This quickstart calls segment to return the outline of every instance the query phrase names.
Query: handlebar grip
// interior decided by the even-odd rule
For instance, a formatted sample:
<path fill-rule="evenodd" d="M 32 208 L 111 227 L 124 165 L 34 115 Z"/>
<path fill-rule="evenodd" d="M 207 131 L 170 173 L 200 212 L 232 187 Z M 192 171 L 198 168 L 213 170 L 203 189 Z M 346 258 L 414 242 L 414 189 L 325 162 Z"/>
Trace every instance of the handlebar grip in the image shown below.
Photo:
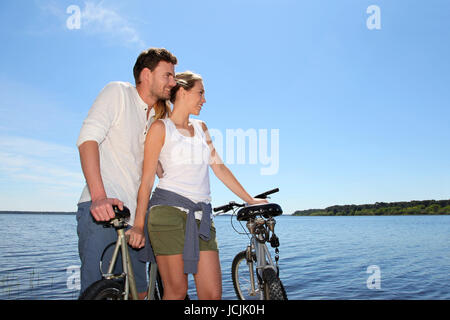
<path fill-rule="evenodd" d="M 215 212 L 224 210 L 223 211 L 225 212 L 229 210 L 230 210 L 229 207 L 229 205 L 222 205 L 224 206 L 217 207 L 212 210 Z"/>
<path fill-rule="evenodd" d="M 268 195 L 275 193 L 279 191 L 279 188 L 275 188 L 275 189 L 270 190 L 255 196 L 254 197 L 254 198 L 265 199 L 266 199 Z"/>
<path fill-rule="evenodd" d="M 126 219 L 130 217 L 130 211 L 125 205 L 121 211 L 117 205 L 114 205 L 112 206 L 115 213 L 115 218 L 122 218 Z"/>

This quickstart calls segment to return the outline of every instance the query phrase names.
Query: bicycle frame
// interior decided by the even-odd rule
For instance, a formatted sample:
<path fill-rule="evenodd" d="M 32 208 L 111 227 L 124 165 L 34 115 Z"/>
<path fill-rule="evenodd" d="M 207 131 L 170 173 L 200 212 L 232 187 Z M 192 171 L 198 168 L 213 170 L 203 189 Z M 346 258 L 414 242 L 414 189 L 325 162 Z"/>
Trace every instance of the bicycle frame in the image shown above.
<path fill-rule="evenodd" d="M 129 294 L 131 293 L 132 298 L 136 300 L 138 299 L 138 297 L 134 273 L 128 249 L 124 228 L 119 224 L 122 222 L 115 219 L 112 223 L 117 231 L 118 237 L 108 269 L 107 273 L 102 275 L 105 279 L 109 279 L 124 278 L 125 280 L 125 286 L 124 284 L 125 294 L 124 298 L 125 300 L 129 299 Z M 122 261 L 123 273 L 118 276 L 113 273 L 114 268 L 116 264 L 118 257 L 120 251 L 122 254 Z"/>
<path fill-rule="evenodd" d="M 277 203 L 265 203 L 253 205 L 231 201 L 228 204 L 213 208 L 213 212 L 226 212 L 233 210 L 232 218 L 234 215 L 239 222 L 247 221 L 248 233 L 242 225 L 246 235 L 252 235 L 249 237 L 250 243 L 245 250 L 238 253 L 233 260 L 232 267 L 232 278 L 234 288 L 239 299 L 245 300 L 243 289 L 251 296 L 257 296 L 257 289 L 255 286 L 255 269 L 256 271 L 259 292 L 261 300 L 287 300 L 287 296 L 284 288 L 279 276 L 278 262 L 279 258 L 279 240 L 275 233 L 275 226 L 276 222 L 274 217 L 282 214 L 282 209 Z M 240 274 L 239 270 L 244 258 L 248 266 L 250 279 L 250 288 L 241 285 Z M 255 196 L 254 198 L 267 199 L 269 195 L 278 192 L 278 187 Z M 266 243 L 268 241 L 275 250 L 275 265 Z M 256 261 L 256 268 L 252 268 Z M 244 271 L 246 267 L 242 264 Z M 236 213 L 236 208 L 240 208 Z"/>
<path fill-rule="evenodd" d="M 256 272 L 258 276 L 258 283 L 262 284 L 261 280 L 262 278 L 263 270 L 267 268 L 273 268 L 277 273 L 277 269 L 274 264 L 270 253 L 268 248 L 265 243 L 266 241 L 261 233 L 255 235 L 249 227 L 249 229 L 252 235 L 250 240 L 250 244 L 247 248 L 246 255 L 247 262 L 249 269 L 251 288 L 250 295 L 256 296 L 255 280 L 254 278 L 253 265 L 252 252 L 254 252 L 256 256 Z M 261 299 L 263 299 L 263 290 L 260 290 Z"/>
<path fill-rule="evenodd" d="M 127 239 L 126 238 L 124 228 L 124 222 L 116 219 L 111 222 L 111 223 L 116 229 L 118 236 L 109 266 L 106 274 L 102 274 L 104 279 L 112 279 L 123 278 L 125 279 L 124 290 L 124 299 L 128 300 L 131 292 L 131 298 L 138 301 L 138 296 L 134 273 L 128 249 Z M 152 262 L 150 270 L 148 294 L 147 295 L 148 300 L 155 300 L 155 292 L 157 273 L 157 264 Z M 122 255 L 122 261 L 123 273 L 117 276 L 113 273 L 120 251 Z M 101 268 L 101 260 L 100 262 L 100 270 Z"/>

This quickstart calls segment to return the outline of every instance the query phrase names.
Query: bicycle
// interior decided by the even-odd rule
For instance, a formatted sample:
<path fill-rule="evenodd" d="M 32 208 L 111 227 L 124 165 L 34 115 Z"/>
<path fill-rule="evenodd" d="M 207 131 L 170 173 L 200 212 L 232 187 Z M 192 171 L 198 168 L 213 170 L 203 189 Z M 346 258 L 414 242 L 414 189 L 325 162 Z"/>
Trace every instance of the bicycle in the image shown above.
<path fill-rule="evenodd" d="M 104 250 L 100 260 L 100 268 L 102 275 L 102 279 L 95 282 L 88 287 L 79 297 L 80 300 L 126 300 L 130 299 L 137 300 L 138 296 L 133 270 L 128 249 L 127 240 L 125 234 L 125 229 L 128 225 L 127 222 L 130 216 L 130 212 L 128 208 L 124 206 L 124 210 L 120 210 L 117 206 L 113 206 L 115 217 L 106 223 L 104 227 L 115 227 L 118 236 L 117 241 L 110 244 Z M 149 284 L 147 296 L 147 300 L 160 300 L 163 295 L 163 288 L 161 278 L 158 271 L 156 263 L 151 262 L 148 267 L 149 279 Z M 103 273 L 102 265 L 104 256 L 107 251 L 112 245 L 115 245 L 113 253 L 106 273 Z M 114 274 L 114 268 L 118 260 L 119 252 L 121 252 L 122 264 L 123 272 L 119 274 Z"/>
<path fill-rule="evenodd" d="M 257 205 L 240 204 L 233 201 L 225 205 L 213 209 L 215 213 L 221 211 L 224 213 L 233 210 L 231 217 L 236 216 L 242 227 L 249 238 L 250 242 L 246 249 L 238 253 L 233 260 L 232 265 L 231 272 L 233 284 L 238 299 L 243 300 L 251 299 L 270 300 L 287 300 L 287 295 L 283 285 L 279 277 L 279 268 L 278 264 L 279 256 L 279 240 L 274 231 L 276 222 L 274 218 L 282 214 L 282 209 L 278 204 L 272 203 Z M 271 194 L 278 192 L 278 188 L 257 195 L 255 198 L 265 199 Z M 275 264 L 266 245 L 267 241 L 275 250 Z M 240 221 L 246 221 L 247 232 Z M 255 284 L 255 275 L 256 273 L 257 287 Z M 240 208 L 236 213 L 236 208 Z"/>

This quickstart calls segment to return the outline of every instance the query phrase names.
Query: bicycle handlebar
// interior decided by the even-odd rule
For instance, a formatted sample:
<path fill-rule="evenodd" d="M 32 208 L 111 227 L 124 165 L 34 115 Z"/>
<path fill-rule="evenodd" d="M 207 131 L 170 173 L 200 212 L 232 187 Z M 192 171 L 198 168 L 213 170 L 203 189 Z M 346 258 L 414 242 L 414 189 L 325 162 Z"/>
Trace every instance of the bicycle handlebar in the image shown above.
<path fill-rule="evenodd" d="M 268 195 L 275 193 L 279 191 L 279 188 L 275 188 L 275 189 L 270 190 L 255 196 L 253 197 L 255 198 L 266 199 Z"/>
<path fill-rule="evenodd" d="M 223 211 L 225 212 L 230 210 L 231 209 L 230 204 L 226 204 L 228 205 L 222 205 L 224 206 L 217 207 L 212 210 L 215 212 L 224 210 Z"/>
<path fill-rule="evenodd" d="M 239 204 L 233 201 L 229 203 L 229 204 L 214 208 L 213 211 L 215 212 L 219 211 L 223 211 L 224 213 L 232 209 L 236 206 L 238 207 L 242 207 L 246 205 L 244 204 Z"/>
<path fill-rule="evenodd" d="M 228 211 L 233 209 L 235 207 L 243 207 L 246 205 L 244 204 L 239 204 L 233 201 L 232 201 L 228 203 L 228 204 L 217 207 L 213 209 L 214 212 L 221 211 L 224 213 L 228 212 Z M 263 193 L 259 194 L 253 198 L 266 199 L 268 195 L 275 193 L 279 191 L 279 188 L 275 188 L 275 189 L 270 190 Z"/>
<path fill-rule="evenodd" d="M 120 210 L 118 206 L 116 205 L 114 205 L 112 206 L 115 214 L 115 218 L 117 218 L 128 219 L 130 216 L 130 210 L 125 206 L 123 206 L 123 210 Z"/>

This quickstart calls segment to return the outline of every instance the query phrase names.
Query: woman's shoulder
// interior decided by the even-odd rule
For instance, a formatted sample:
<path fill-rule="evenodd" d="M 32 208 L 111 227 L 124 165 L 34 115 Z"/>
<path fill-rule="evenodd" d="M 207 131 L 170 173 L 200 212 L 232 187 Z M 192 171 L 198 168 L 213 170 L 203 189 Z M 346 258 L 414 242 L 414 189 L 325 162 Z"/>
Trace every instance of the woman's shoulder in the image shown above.
<path fill-rule="evenodd" d="M 195 123 L 203 129 L 203 131 L 207 131 L 207 127 L 205 122 L 203 120 L 197 119 L 192 119 L 192 118 L 189 120 Z"/>
<path fill-rule="evenodd" d="M 166 122 L 165 120 L 167 119 L 158 119 L 154 121 L 153 121 L 150 127 L 149 131 L 155 132 L 156 131 L 165 131 Z"/>
<path fill-rule="evenodd" d="M 159 141 L 163 144 L 164 144 L 166 133 L 165 126 L 164 122 L 159 119 L 154 121 L 153 121 L 148 130 L 146 138 L 146 144 L 151 143 L 147 141 Z"/>

